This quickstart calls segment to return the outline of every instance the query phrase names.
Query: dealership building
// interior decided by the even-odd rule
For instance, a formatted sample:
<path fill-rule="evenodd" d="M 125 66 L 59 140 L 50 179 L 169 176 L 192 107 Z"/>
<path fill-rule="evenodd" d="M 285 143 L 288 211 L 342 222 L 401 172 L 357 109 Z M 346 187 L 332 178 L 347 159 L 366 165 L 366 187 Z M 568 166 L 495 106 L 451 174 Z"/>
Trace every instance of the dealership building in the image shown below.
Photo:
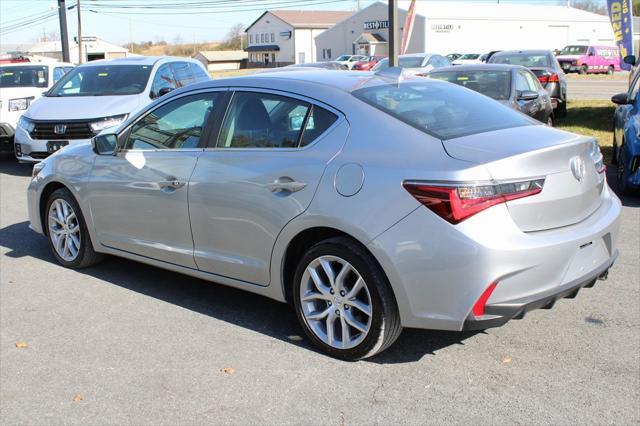
<path fill-rule="evenodd" d="M 407 53 L 429 52 L 442 54 L 455 53 L 483 53 L 493 50 L 524 49 L 560 49 L 569 44 L 577 43 L 584 44 L 614 45 L 614 37 L 608 17 L 578 9 L 564 6 L 495 3 L 445 2 L 418 1 L 415 8 L 416 18 Z M 388 24 L 386 3 L 378 2 L 353 14 L 316 37 L 316 60 L 331 60 L 342 54 L 387 54 Z M 401 35 L 410 2 L 400 0 L 399 21 Z"/>
<path fill-rule="evenodd" d="M 246 29 L 248 45 L 245 50 L 248 54 L 249 67 L 267 67 L 314 62 L 317 55 L 316 51 L 315 38 L 326 30 L 353 13 L 346 11 L 315 11 L 293 10 L 274 10 L 265 12 Z"/>

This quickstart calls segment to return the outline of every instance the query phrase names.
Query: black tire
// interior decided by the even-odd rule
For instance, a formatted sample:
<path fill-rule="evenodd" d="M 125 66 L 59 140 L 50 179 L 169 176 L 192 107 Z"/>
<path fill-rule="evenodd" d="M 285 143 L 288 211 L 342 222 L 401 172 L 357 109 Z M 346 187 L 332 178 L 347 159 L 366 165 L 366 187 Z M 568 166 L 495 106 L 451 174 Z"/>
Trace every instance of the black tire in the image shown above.
<path fill-rule="evenodd" d="M 562 118 L 566 117 L 567 113 L 567 109 L 566 100 L 565 101 L 559 102 L 555 112 L 555 116 L 561 118 Z"/>
<path fill-rule="evenodd" d="M 613 75 L 615 71 L 615 69 L 613 65 L 610 65 L 607 70 L 607 75 Z"/>
<path fill-rule="evenodd" d="M 612 158 L 611 162 L 614 166 L 618 164 L 618 147 L 617 140 L 615 132 L 615 123 L 614 125 L 613 135 L 612 148 Z"/>
<path fill-rule="evenodd" d="M 579 70 L 579 74 L 586 75 L 588 72 L 588 67 L 587 65 L 583 65 Z"/>
<path fill-rule="evenodd" d="M 617 183 L 617 187 L 619 194 L 624 195 L 630 195 L 634 192 L 628 187 L 626 172 L 626 161 L 624 152 L 621 149 L 620 156 L 618 162 L 616 171 Z"/>
<path fill-rule="evenodd" d="M 313 344 L 327 354 L 340 359 L 352 361 L 370 357 L 385 350 L 394 343 L 401 333 L 402 329 L 398 308 L 392 289 L 384 273 L 373 257 L 361 246 L 349 238 L 343 237 L 337 237 L 320 242 L 309 249 L 299 262 L 295 275 L 292 294 L 294 307 L 299 321 L 306 334 Z M 341 258 L 351 264 L 357 271 L 363 279 L 371 297 L 371 325 L 365 338 L 355 347 L 348 349 L 339 349 L 329 345 L 316 336 L 304 316 L 300 294 L 300 290 L 304 273 L 310 263 L 322 256 L 333 256 Z"/>
<path fill-rule="evenodd" d="M 69 190 L 65 188 L 60 188 L 53 192 L 49 197 L 46 205 L 44 225 L 45 231 L 50 243 L 52 251 L 56 259 L 62 266 L 73 269 L 79 269 L 89 267 L 99 263 L 105 255 L 95 252 L 89 235 L 84 217 L 80 208 L 77 202 Z M 80 229 L 80 248 L 76 256 L 73 260 L 67 260 L 61 257 L 56 250 L 51 236 L 49 230 L 48 221 L 48 217 L 51 206 L 54 202 L 59 199 L 64 201 L 70 205 L 74 212 Z"/>

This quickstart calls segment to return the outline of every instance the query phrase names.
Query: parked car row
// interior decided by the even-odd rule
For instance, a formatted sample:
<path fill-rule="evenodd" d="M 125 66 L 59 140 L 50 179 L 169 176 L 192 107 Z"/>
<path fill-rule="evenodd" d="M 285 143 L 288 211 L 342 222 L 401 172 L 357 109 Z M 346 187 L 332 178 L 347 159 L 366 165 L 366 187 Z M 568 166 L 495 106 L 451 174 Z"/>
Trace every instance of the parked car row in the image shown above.
<path fill-rule="evenodd" d="M 24 162 L 38 162 L 67 145 L 86 142 L 106 128 L 119 124 L 135 111 L 175 89 L 210 79 L 201 62 L 187 58 L 163 57 L 130 57 L 114 60 L 94 61 L 70 69 L 51 86 L 47 83 L 56 79 L 46 80 L 44 65 L 39 72 L 43 79 L 38 89 L 49 89 L 36 99 L 33 95 L 20 105 L 21 109 L 14 116 L 16 122 L 13 149 L 18 160 Z M 2 82 L 14 78 L 17 72 L 3 66 Z M 15 65 L 16 69 L 32 70 L 33 65 Z M 31 90 L 21 86 L 20 90 Z M 57 68 L 53 66 L 52 76 Z"/>

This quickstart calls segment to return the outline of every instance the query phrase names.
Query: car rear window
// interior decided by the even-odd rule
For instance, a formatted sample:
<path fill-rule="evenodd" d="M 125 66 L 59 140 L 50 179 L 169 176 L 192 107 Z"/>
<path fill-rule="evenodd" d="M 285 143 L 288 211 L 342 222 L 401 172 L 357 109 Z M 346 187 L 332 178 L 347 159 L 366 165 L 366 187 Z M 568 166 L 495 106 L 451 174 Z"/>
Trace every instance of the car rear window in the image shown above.
<path fill-rule="evenodd" d="M 489 61 L 491 63 L 520 65 L 528 68 L 545 67 L 552 67 L 549 58 L 546 54 L 535 54 L 517 53 L 515 54 L 497 54 L 491 57 Z"/>
<path fill-rule="evenodd" d="M 510 98 L 511 72 L 507 71 L 498 71 L 474 70 L 472 71 L 437 71 L 429 73 L 429 77 L 454 83 L 483 94 L 497 100 L 506 100 Z"/>
<path fill-rule="evenodd" d="M 464 89 L 456 85 L 427 80 L 422 82 L 406 81 L 399 84 L 386 84 L 358 89 L 352 92 L 355 97 L 397 119 L 439 139 L 450 139 L 472 134 L 534 124 L 534 122 L 525 116 L 485 96 Z"/>

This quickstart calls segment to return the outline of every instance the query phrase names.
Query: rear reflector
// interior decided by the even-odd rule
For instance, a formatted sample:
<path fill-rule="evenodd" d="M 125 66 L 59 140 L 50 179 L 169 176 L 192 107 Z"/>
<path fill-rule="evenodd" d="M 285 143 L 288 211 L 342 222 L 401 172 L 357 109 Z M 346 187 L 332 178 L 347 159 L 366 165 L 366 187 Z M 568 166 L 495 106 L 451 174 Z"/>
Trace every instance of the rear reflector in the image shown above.
<path fill-rule="evenodd" d="M 485 310 L 486 304 L 491 295 L 497 286 L 496 282 L 490 284 L 487 288 L 482 294 L 474 305 L 472 311 L 475 317 L 480 317 L 485 314 Z"/>
<path fill-rule="evenodd" d="M 488 184 L 466 183 L 462 182 L 454 184 L 418 181 L 403 181 L 403 187 L 422 204 L 442 218 L 453 224 L 456 224 L 492 206 L 509 201 L 534 195 L 541 192 L 545 181 L 544 177 L 531 180 L 512 182 L 499 182 Z"/>

